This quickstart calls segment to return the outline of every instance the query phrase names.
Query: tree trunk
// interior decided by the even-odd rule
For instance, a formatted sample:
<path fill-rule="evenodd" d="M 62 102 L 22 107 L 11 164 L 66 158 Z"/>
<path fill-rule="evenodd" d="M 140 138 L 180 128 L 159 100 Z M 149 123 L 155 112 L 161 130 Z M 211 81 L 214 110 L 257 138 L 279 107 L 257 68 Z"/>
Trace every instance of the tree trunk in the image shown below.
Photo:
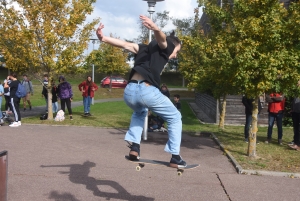
<path fill-rule="evenodd" d="M 220 129 L 224 129 L 225 122 L 226 106 L 226 95 L 224 95 L 223 98 L 223 102 L 222 104 L 220 113 L 219 126 Z"/>
<path fill-rule="evenodd" d="M 252 112 L 252 117 L 251 128 L 249 130 L 249 139 L 247 155 L 252 158 L 256 158 L 257 157 L 256 152 L 256 141 L 258 128 L 257 125 L 258 109 L 259 97 L 260 96 L 256 97 L 252 103 L 253 107 Z"/>

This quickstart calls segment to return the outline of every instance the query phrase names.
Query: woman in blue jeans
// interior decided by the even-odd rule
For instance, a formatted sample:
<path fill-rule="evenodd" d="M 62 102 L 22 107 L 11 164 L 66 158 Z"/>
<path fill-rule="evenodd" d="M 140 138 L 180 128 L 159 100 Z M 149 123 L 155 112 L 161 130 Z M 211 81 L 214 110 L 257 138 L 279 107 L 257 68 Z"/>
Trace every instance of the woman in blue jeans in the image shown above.
<path fill-rule="evenodd" d="M 140 19 L 145 27 L 153 31 L 156 40 L 150 41 L 149 45 L 132 43 L 120 40 L 115 38 L 104 36 L 102 30 L 105 26 L 101 23 L 96 33 L 100 41 L 110 44 L 110 45 L 122 48 L 135 54 L 135 59 L 134 66 L 130 74 L 128 84 L 124 92 L 124 100 L 129 107 L 134 110 L 131 120 L 130 127 L 125 136 L 125 140 L 132 143 L 130 149 L 129 156 L 131 160 L 138 160 L 140 155 L 140 145 L 142 132 L 145 118 L 148 113 L 148 109 L 152 111 L 161 117 L 167 122 L 169 139 L 164 150 L 172 155 L 170 162 L 170 167 L 186 167 L 186 162 L 180 157 L 180 148 L 182 132 L 182 126 L 181 115 L 169 98 L 162 94 L 160 90 L 160 75 L 169 59 L 176 58 L 177 54 L 181 47 L 181 42 L 173 33 L 167 37 L 150 18 L 142 15 L 141 14 Z"/>

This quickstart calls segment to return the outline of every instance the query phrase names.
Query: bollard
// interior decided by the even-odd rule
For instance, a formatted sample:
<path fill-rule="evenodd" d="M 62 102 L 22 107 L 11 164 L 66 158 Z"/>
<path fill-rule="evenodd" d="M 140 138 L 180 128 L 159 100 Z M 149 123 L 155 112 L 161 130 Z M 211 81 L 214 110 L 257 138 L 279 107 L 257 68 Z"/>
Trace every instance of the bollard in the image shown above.
<path fill-rule="evenodd" d="M 148 114 L 145 118 L 144 122 L 143 135 L 143 139 L 146 140 L 147 140 L 148 125 Z"/>
<path fill-rule="evenodd" d="M 7 175 L 8 169 L 8 158 L 7 151 L 4 151 L 0 152 L 0 201 L 7 201 L 7 179 L 8 173 Z"/>

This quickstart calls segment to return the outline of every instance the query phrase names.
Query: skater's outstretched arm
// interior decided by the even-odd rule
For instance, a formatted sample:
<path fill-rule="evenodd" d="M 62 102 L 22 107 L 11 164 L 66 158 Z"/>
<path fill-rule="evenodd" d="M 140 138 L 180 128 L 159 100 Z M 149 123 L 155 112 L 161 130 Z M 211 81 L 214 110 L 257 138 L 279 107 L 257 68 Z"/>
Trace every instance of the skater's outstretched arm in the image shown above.
<path fill-rule="evenodd" d="M 144 26 L 150 30 L 152 30 L 154 33 L 155 38 L 158 44 L 161 49 L 166 49 L 167 47 L 166 35 L 162 32 L 154 22 L 149 18 L 145 16 L 141 15 L 140 14 L 140 19 L 141 19 Z M 150 40 L 149 42 L 151 42 Z"/>
<path fill-rule="evenodd" d="M 96 32 L 97 36 L 98 37 L 100 41 L 107 43 L 113 46 L 125 49 L 137 55 L 139 48 L 138 44 L 134 43 L 132 43 L 118 39 L 106 36 L 103 34 L 102 30 L 104 27 L 104 26 L 101 22 Z"/>

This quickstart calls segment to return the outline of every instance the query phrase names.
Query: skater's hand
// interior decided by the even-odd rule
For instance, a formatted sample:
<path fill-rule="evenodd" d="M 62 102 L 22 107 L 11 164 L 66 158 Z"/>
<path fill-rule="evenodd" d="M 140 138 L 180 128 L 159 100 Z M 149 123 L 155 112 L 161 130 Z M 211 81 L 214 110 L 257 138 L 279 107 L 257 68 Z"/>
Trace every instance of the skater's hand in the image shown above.
<path fill-rule="evenodd" d="M 71 103 L 73 99 L 71 97 L 70 99 Z"/>
<path fill-rule="evenodd" d="M 102 33 L 102 28 L 103 30 L 104 26 L 101 22 L 100 24 L 96 31 L 96 34 L 99 40 L 102 41 L 104 36 L 103 31 Z"/>
<path fill-rule="evenodd" d="M 149 18 L 143 15 L 140 15 L 140 19 L 142 20 L 142 24 L 147 28 L 150 30 L 157 31 L 159 31 L 159 29 L 157 25 Z"/>

